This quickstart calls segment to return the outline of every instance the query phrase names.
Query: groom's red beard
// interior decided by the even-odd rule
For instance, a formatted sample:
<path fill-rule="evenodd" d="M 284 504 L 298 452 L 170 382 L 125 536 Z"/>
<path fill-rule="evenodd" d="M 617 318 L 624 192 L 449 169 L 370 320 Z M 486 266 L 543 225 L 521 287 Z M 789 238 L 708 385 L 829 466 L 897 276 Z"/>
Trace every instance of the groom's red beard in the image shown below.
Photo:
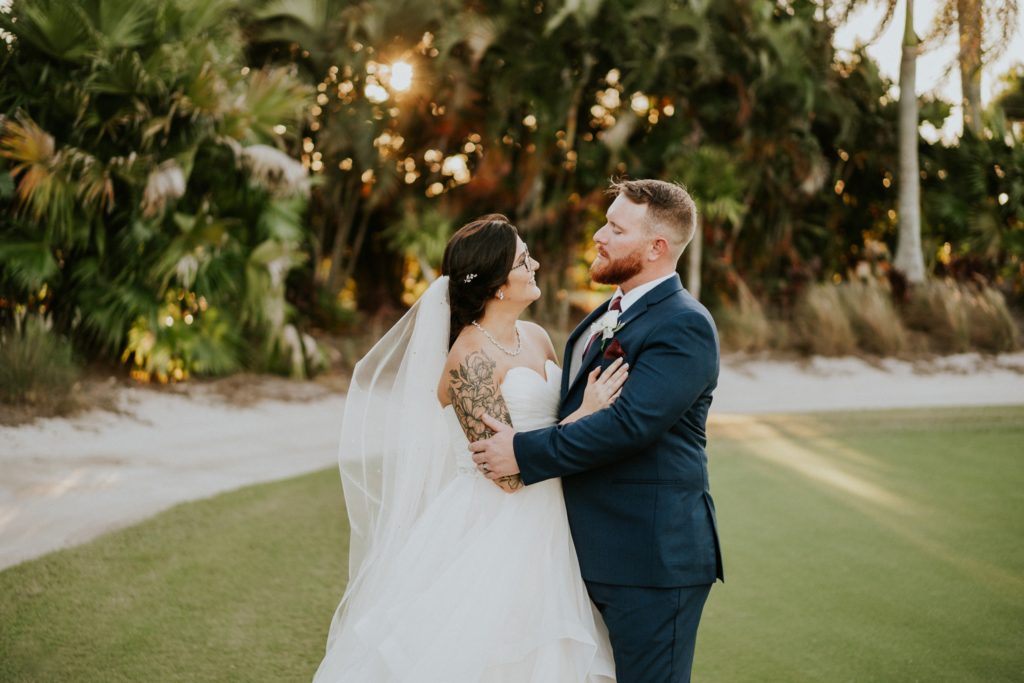
<path fill-rule="evenodd" d="M 591 264 L 590 273 L 592 280 L 597 283 L 618 285 L 629 280 L 642 271 L 643 267 L 643 259 L 639 250 L 624 257 L 614 260 L 604 257 L 600 266 L 598 260 Z"/>

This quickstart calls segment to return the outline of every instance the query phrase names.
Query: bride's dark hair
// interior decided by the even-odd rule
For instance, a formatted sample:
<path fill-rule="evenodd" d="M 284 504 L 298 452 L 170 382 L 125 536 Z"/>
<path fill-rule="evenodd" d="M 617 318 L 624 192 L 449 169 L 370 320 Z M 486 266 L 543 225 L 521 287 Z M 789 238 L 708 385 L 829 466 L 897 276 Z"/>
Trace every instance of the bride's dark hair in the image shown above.
<path fill-rule="evenodd" d="M 449 276 L 449 296 L 451 308 L 451 322 L 449 348 L 453 345 L 462 329 L 481 316 L 486 303 L 506 281 L 514 263 L 518 233 L 506 216 L 499 214 L 490 214 L 475 219 L 455 232 L 446 245 L 441 268 L 442 274 Z"/>

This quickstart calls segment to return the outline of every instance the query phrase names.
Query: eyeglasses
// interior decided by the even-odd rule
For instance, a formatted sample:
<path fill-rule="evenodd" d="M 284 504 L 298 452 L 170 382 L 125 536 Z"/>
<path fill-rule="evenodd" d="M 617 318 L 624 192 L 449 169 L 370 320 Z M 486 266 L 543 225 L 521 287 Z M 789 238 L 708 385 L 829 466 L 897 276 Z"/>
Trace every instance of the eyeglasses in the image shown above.
<path fill-rule="evenodd" d="M 524 252 L 520 260 L 513 266 L 512 271 L 521 267 L 525 267 L 529 270 L 528 263 L 529 265 L 530 255 L 528 249 L 524 251 Z"/>

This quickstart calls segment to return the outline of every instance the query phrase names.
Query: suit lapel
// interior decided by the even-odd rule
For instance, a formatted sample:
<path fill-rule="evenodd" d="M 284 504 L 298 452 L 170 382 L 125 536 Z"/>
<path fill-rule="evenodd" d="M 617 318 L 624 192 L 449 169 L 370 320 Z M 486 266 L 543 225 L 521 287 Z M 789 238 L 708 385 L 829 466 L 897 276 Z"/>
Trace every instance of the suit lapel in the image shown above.
<path fill-rule="evenodd" d="M 600 351 L 602 346 L 602 339 L 596 339 L 581 360 L 580 368 L 573 379 L 569 387 L 570 392 L 574 388 L 576 383 L 587 374 L 589 366 Z"/>
<path fill-rule="evenodd" d="M 563 401 L 567 394 L 571 380 L 569 376 L 571 369 L 571 362 L 572 354 L 575 344 L 582 334 L 589 331 L 589 327 L 595 320 L 606 312 L 611 299 L 608 299 L 591 312 L 572 332 L 567 342 L 563 357 L 563 363 L 564 369 L 561 380 L 561 394 Z"/>
<path fill-rule="evenodd" d="M 631 305 L 620 317 L 618 324 L 624 326 L 641 316 L 650 306 L 683 289 L 680 278 L 676 276 L 660 284 Z M 574 389 L 577 382 L 586 375 L 591 365 L 600 351 L 602 345 L 600 339 L 595 342 L 584 356 L 581 362 L 580 369 L 576 376 L 567 380 L 568 373 L 563 373 L 563 388 L 562 395 L 563 399 Z M 582 329 L 589 329 L 589 325 L 601 314 L 605 312 L 611 300 L 608 300 L 578 326 L 570 339 L 567 349 L 567 354 L 571 353 L 572 346 L 575 339 L 579 337 Z"/>

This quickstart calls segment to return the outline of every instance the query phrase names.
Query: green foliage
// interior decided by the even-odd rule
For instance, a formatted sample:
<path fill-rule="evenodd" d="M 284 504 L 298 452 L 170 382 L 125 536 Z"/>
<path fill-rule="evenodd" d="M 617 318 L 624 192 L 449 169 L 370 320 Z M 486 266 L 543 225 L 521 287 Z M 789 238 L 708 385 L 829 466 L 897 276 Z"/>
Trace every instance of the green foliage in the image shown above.
<path fill-rule="evenodd" d="M 5 263 L 5 275 L 14 281 L 16 285 L 24 290 L 31 291 L 40 289 L 58 274 L 58 266 L 53 254 L 44 242 L 9 242 L 0 245 L 0 262 Z"/>
<path fill-rule="evenodd" d="M 52 321 L 49 317 L 37 314 L 26 315 L 23 310 L 14 316 L 13 326 L 0 330 L 0 402 L 33 406 L 45 413 L 61 413 L 74 405 L 73 391 L 79 376 L 79 367 L 75 361 L 71 345 L 68 341 L 53 330 Z"/>
<path fill-rule="evenodd" d="M 432 207 L 420 212 L 416 211 L 417 207 L 410 203 L 401 220 L 393 224 L 385 233 L 389 240 L 389 246 L 409 258 L 415 260 L 423 273 L 431 278 L 436 275 L 435 268 L 441 263 L 447 242 L 455 230 L 452 219 Z"/>
<path fill-rule="evenodd" d="M 1008 120 L 1024 121 L 1024 65 L 1018 64 L 1008 73 L 1001 78 L 1001 92 L 994 98 L 993 108 L 1001 111 Z"/>
<path fill-rule="evenodd" d="M 938 257 L 937 271 L 941 274 L 952 275 L 963 280 L 972 275 L 979 275 L 991 282 L 1001 284 L 1018 297 L 1024 296 L 1024 142 L 1001 115 L 994 115 L 988 122 L 992 137 L 976 138 L 968 130 L 955 147 L 936 148 L 934 158 L 922 163 L 922 171 L 927 175 L 921 189 L 930 198 L 923 206 L 934 250 Z"/>
<path fill-rule="evenodd" d="M 139 317 L 130 328 L 122 359 L 132 362 L 133 374 L 144 381 L 152 377 L 162 383 L 184 380 L 191 375 L 223 375 L 241 368 L 241 343 L 233 320 L 225 317 L 219 309 L 205 304 L 205 298 L 197 301 L 193 293 L 179 301 L 173 292 L 169 292 L 164 306 L 149 317 Z"/>
<path fill-rule="evenodd" d="M 336 325 L 353 298 L 360 308 L 398 309 L 438 270 L 442 242 L 454 228 L 477 215 L 498 211 L 510 216 L 543 265 L 537 277 L 545 297 L 531 313 L 544 323 L 569 324 L 569 289 L 579 285 L 580 258 L 603 215 L 608 177 L 622 175 L 680 180 L 693 191 L 703 220 L 702 298 L 752 347 L 791 342 L 774 338 L 757 319 L 814 315 L 800 296 L 808 287 L 885 258 L 897 237 L 897 109 L 889 83 L 864 51 L 837 53 L 831 45 L 835 18 L 817 2 L 612 0 L 556 3 L 354 0 L 93 0 L 71 5 L 50 0 L 20 0 L 0 23 L 15 39 L 0 56 L 0 245 L 0 297 L 27 304 L 46 283 L 55 324 L 89 355 L 121 356 L 133 326 L 156 334 L 168 291 L 204 297 L 238 342 L 212 342 L 246 367 L 310 369 L 319 355 L 304 352 L 307 324 Z M 993 106 L 982 137 L 967 134 L 955 144 L 920 141 L 925 259 L 934 273 L 964 281 L 977 275 L 1019 301 L 1024 297 L 1024 145 L 1006 107 Z M 940 128 L 951 110 L 948 102 L 922 98 L 920 120 Z M 412 80 L 403 85 L 396 68 L 408 64 Z M 218 329 L 198 323 L 191 335 Z M 302 165 L 280 151 L 292 146 Z"/>
<path fill-rule="evenodd" d="M 323 111 L 309 136 L 329 180 L 312 217 L 318 234 L 316 272 L 332 293 L 345 288 L 356 273 L 359 288 L 395 298 L 360 297 L 363 306 L 393 305 L 406 287 L 385 287 L 404 259 L 408 278 L 427 276 L 438 264 L 409 253 L 411 216 L 441 215 L 454 226 L 480 213 L 500 211 L 510 215 L 544 266 L 538 276 L 545 298 L 533 313 L 549 321 L 565 321 L 563 290 L 573 286 L 574 265 L 601 217 L 609 175 L 678 179 L 693 190 L 703 217 L 703 298 L 725 316 L 750 317 L 734 307 L 745 285 L 761 303 L 789 317 L 804 286 L 853 270 L 878 244 L 893 249 L 896 239 L 897 107 L 888 82 L 864 51 L 838 55 L 830 44 L 840 12 L 824 12 L 816 2 L 665 3 L 660 0 L 540 4 L 491 0 L 473 5 L 409 1 L 400 4 L 296 1 L 258 4 L 251 21 L 256 52 L 272 60 L 297 63 L 324 91 Z M 996 259 L 984 275 L 1018 291 L 1024 266 L 1014 253 L 1021 211 L 1016 189 L 1002 205 L 993 182 L 968 199 L 952 188 L 952 171 L 933 189 L 935 169 L 959 162 L 985 175 L 999 165 L 1009 178 L 1021 164 L 1012 156 L 1022 148 L 993 123 L 992 159 L 974 160 L 968 146 L 921 142 L 927 257 L 950 241 L 953 253 L 966 256 L 962 270 L 977 271 Z M 385 102 L 368 102 L 365 87 L 388 83 L 379 68 L 400 57 L 414 65 L 414 87 L 405 94 L 390 90 Z M 941 128 L 951 105 L 924 97 L 919 111 L 922 121 Z M 472 178 L 464 184 L 443 171 L 444 161 L 462 154 Z"/>
<path fill-rule="evenodd" d="M 300 163 L 273 147 L 286 141 L 275 130 L 300 123 L 312 92 L 285 69 L 244 69 L 243 41 L 234 13 L 237 3 L 229 0 L 90 0 L 80 3 L 21 0 L 0 16 L 0 28 L 13 36 L 0 63 L 0 173 L 14 182 L 10 192 L 0 192 L 0 244 L 0 317 L 15 304 L 47 304 L 55 323 L 85 354 L 133 360 L 137 376 L 163 378 L 228 372 L 244 365 L 266 367 L 279 349 L 289 317 L 284 285 L 287 274 L 304 262 L 306 174 Z M 163 325 L 171 299 L 204 300 L 204 307 L 186 311 L 194 321 L 178 331 Z M 48 297 L 37 302 L 36 292 L 45 285 Z"/>
<path fill-rule="evenodd" d="M 802 286 L 854 268 L 871 241 L 894 247 L 896 236 L 896 103 L 888 94 L 892 86 L 863 51 L 838 56 L 830 44 L 834 29 L 815 2 L 664 3 L 615 0 L 549 5 L 492 0 L 470 5 L 411 0 L 401 3 L 296 2 L 252 4 L 247 21 L 255 55 L 271 61 L 296 64 L 322 92 L 308 140 L 327 182 L 316 190 L 314 273 L 332 295 L 358 274 L 359 288 L 381 293 L 416 239 L 408 229 L 409 217 L 439 215 L 454 226 L 485 211 L 509 214 L 544 265 L 539 275 L 546 300 L 535 313 L 544 319 L 558 309 L 578 252 L 600 219 L 608 176 L 656 177 L 683 181 L 695 193 L 703 217 L 705 296 L 713 306 L 739 298 L 738 283 L 746 283 L 757 298 L 790 311 Z M 986 259 L 999 252 L 999 277 L 1012 279 L 1020 201 L 1011 187 L 1007 204 L 984 208 L 1000 195 L 991 184 L 966 203 L 944 185 L 934 202 L 927 188 L 935 169 L 956 160 L 975 169 L 1020 168 L 1000 130 L 987 143 L 1002 160 L 972 161 L 968 147 L 921 143 L 922 168 L 926 169 L 925 238 L 930 250 L 953 238 L 954 249 Z M 399 58 L 413 65 L 413 85 L 407 92 L 391 87 L 387 69 Z M 951 110 L 946 102 L 924 99 L 921 120 L 940 127 Z M 417 273 L 430 274 L 438 262 L 409 258 Z M 458 161 L 469 173 L 460 180 L 447 162 Z M 938 213 L 945 200 L 955 201 L 949 220 Z M 942 224 L 952 219 L 963 223 L 958 237 Z M 396 299 L 404 288 L 389 288 Z"/>
<path fill-rule="evenodd" d="M 460 83 L 426 68 L 433 49 L 433 32 L 453 14 L 457 3 L 410 0 L 398 2 L 378 0 L 356 3 L 340 0 L 294 0 L 290 2 L 254 2 L 244 9 L 245 23 L 254 60 L 296 65 L 319 93 L 311 112 L 313 120 L 304 143 L 305 159 L 323 181 L 313 190 L 315 208 L 309 219 L 318 238 L 314 245 L 313 276 L 332 298 L 347 287 L 359 263 L 374 258 L 366 253 L 387 254 L 394 263 L 402 258 L 385 247 L 387 226 L 400 217 L 405 200 L 414 199 L 421 210 L 429 210 L 429 202 L 422 198 L 441 195 L 434 185 L 450 188 L 457 184 L 449 165 L 442 172 L 440 158 L 463 153 L 465 131 L 435 128 L 431 119 L 436 114 L 444 127 L 443 104 Z M 416 84 L 407 92 L 391 81 L 391 64 L 401 60 L 415 68 Z M 396 269 L 374 265 L 366 268 L 383 280 Z M 467 169 L 473 165 L 474 153 L 460 158 Z"/>

